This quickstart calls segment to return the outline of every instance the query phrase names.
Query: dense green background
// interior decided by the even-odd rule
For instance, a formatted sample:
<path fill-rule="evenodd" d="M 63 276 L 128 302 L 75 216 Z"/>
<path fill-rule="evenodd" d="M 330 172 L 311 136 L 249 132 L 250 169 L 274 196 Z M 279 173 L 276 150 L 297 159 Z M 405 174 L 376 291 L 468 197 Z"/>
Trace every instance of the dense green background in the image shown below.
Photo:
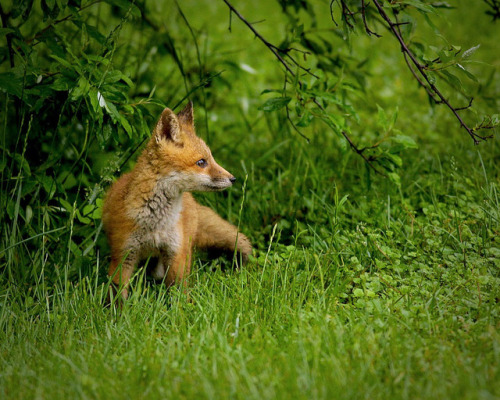
<path fill-rule="evenodd" d="M 233 3 L 268 41 L 310 51 L 306 59 L 295 51 L 296 59 L 320 76 L 319 81 L 306 74 L 301 78 L 328 110 L 319 116 L 312 103 L 299 104 L 297 84 L 290 78 L 285 92 L 283 68 L 267 48 L 233 15 L 229 32 L 229 12 L 223 1 L 141 2 L 112 1 L 96 2 L 43 1 L 28 9 L 29 1 L 3 2 L 0 59 L 1 184 L 0 301 L 0 397 L 5 398 L 371 398 L 448 398 L 495 399 L 500 397 L 499 289 L 500 277 L 500 149 L 496 138 L 475 146 L 448 109 L 433 105 L 408 71 L 396 40 L 371 13 L 368 22 L 383 38 L 367 37 L 360 23 L 351 33 L 341 21 L 338 3 L 333 4 L 337 25 L 330 19 L 329 2 L 311 1 L 307 10 L 266 1 Z M 186 294 L 152 282 L 141 268 L 133 281 L 131 298 L 121 308 L 103 307 L 109 283 L 106 277 L 109 251 L 101 229 L 100 208 L 106 188 L 122 172 L 132 168 L 137 152 L 164 106 L 180 109 L 189 97 L 194 103 L 198 134 L 210 145 L 217 161 L 239 178 L 239 184 L 224 193 L 198 194 L 197 198 L 237 225 L 255 243 L 255 257 L 242 269 L 233 269 L 230 260 L 196 258 L 187 301 Z M 471 128 L 499 112 L 500 23 L 490 20 L 485 2 L 453 1 L 455 8 L 424 10 L 431 2 L 401 1 L 401 17 L 412 21 L 405 35 L 423 59 L 434 59 L 447 44 L 461 46 L 461 53 L 480 44 L 466 66 L 468 74 L 450 66 L 459 83 L 436 72 L 437 85 L 456 106 L 467 105 L 469 96 L 474 96 L 473 108 L 460 112 Z M 385 176 L 374 173 L 343 139 L 344 129 L 359 147 L 380 145 L 366 152 Z M 290 97 L 289 116 L 309 142 L 292 127 L 284 108 L 270 106 L 274 97 Z"/>

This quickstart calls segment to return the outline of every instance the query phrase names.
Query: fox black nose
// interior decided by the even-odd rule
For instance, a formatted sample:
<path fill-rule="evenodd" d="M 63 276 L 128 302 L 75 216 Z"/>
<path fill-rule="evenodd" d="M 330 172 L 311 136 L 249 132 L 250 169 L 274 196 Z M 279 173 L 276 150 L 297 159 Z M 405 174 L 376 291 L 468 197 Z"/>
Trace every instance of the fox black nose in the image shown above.
<path fill-rule="evenodd" d="M 234 177 L 229 178 L 230 182 L 233 184 L 236 180 L 237 179 L 233 176 Z"/>

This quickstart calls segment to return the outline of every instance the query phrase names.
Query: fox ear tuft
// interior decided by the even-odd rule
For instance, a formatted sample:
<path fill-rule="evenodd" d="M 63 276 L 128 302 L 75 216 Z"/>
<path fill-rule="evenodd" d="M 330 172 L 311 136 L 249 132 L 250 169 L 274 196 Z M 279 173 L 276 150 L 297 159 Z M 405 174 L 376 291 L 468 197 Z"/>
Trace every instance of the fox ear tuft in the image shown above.
<path fill-rule="evenodd" d="M 155 128 L 154 133 L 155 138 L 157 143 L 163 140 L 170 140 L 176 143 L 181 142 L 181 135 L 178 118 L 172 110 L 168 108 L 165 108 L 161 115 L 159 120 Z"/>
<path fill-rule="evenodd" d="M 192 125 L 194 122 L 194 117 L 193 104 L 190 100 L 183 110 L 179 112 L 178 117 L 184 123 Z"/>

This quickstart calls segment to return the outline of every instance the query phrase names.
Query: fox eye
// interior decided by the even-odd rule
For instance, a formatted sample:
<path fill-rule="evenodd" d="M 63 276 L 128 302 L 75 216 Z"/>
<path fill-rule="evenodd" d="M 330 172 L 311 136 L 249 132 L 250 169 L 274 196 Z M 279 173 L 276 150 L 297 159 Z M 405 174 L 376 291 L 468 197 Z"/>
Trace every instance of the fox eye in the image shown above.
<path fill-rule="evenodd" d="M 200 160 L 196 162 L 197 163 L 195 164 L 201 168 L 205 168 L 207 165 L 207 161 L 204 159 L 200 159 Z"/>

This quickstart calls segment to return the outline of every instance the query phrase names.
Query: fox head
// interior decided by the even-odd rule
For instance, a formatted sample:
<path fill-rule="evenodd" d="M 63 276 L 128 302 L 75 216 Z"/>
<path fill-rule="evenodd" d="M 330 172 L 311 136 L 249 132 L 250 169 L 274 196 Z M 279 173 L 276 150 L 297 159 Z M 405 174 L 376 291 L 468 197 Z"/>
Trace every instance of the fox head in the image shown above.
<path fill-rule="evenodd" d="M 173 185 L 181 191 L 217 191 L 222 190 L 230 186 L 235 182 L 236 178 L 217 163 L 214 159 L 210 150 L 203 140 L 196 136 L 194 125 L 193 107 L 190 101 L 183 110 L 176 115 L 171 109 L 165 108 L 158 121 L 149 144 L 148 154 L 151 158 L 150 162 L 154 165 L 161 177 L 169 186 Z"/>

